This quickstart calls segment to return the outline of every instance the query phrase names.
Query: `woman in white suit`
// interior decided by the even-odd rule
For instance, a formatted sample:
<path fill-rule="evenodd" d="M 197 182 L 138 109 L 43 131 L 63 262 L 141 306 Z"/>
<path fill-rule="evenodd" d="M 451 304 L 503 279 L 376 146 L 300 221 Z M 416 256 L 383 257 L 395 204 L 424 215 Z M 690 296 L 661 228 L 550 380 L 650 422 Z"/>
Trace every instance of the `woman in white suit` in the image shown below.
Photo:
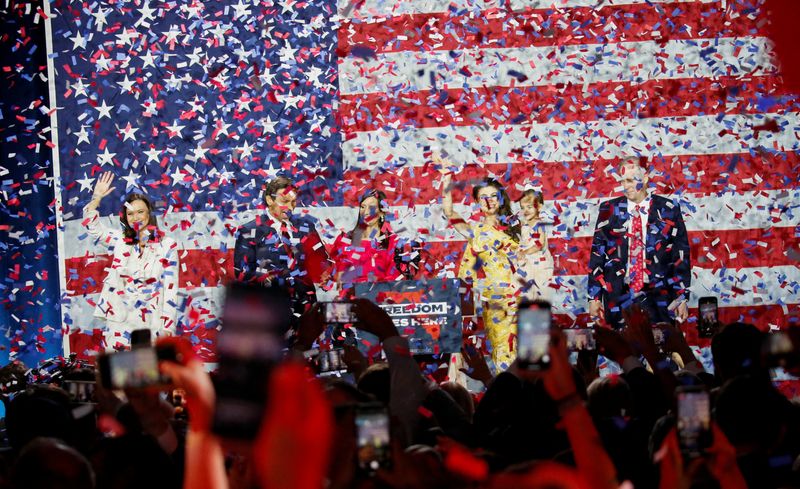
<path fill-rule="evenodd" d="M 120 349 L 130 345 L 130 332 L 136 329 L 150 329 L 152 337 L 173 334 L 176 329 L 178 302 L 178 260 L 177 245 L 174 240 L 165 236 L 158 228 L 152 205 L 146 195 L 135 193 L 127 195 L 120 217 L 122 230 L 109 229 L 100 221 L 97 209 L 102 199 L 114 190 L 112 172 L 105 172 L 96 182 L 92 199 L 85 207 L 83 213 L 83 222 L 91 236 L 99 243 L 107 247 L 113 254 L 112 264 L 107 268 L 100 299 L 95 308 L 95 316 L 106 319 L 107 328 L 104 332 L 106 350 Z"/>

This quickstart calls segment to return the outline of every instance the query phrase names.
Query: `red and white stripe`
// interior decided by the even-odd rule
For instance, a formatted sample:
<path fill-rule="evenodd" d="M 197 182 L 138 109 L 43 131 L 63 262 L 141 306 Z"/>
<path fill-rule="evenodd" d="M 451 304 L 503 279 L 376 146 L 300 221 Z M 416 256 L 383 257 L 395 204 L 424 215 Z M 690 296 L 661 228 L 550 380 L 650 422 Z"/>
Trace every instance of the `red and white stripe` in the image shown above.
<path fill-rule="evenodd" d="M 683 208 L 691 246 L 694 268 L 693 303 L 702 295 L 718 295 L 723 306 L 776 305 L 800 303 L 797 256 L 788 250 L 800 249 L 800 239 L 795 230 L 800 224 L 800 190 L 760 190 L 751 192 L 716 195 L 683 195 Z M 184 290 L 218 288 L 232 274 L 232 253 L 234 238 L 230 231 L 253 216 L 251 212 L 223 221 L 217 213 L 168 213 L 160 226 L 179 242 L 181 266 L 179 283 Z M 578 315 L 584 307 L 588 255 L 597 207 L 601 199 L 571 199 L 546 202 L 550 216 L 559 215 L 560 222 L 550 228 L 550 247 L 556 259 L 557 276 L 554 303 L 558 312 Z M 426 250 L 440 263 L 440 268 L 449 275 L 455 274 L 465 243 L 447 224 L 438 205 L 419 205 L 411 207 L 392 207 L 389 214 L 393 227 L 403 238 L 427 240 Z M 64 231 L 68 242 L 83 243 L 86 254 L 68 259 L 66 265 L 68 294 L 77 302 L 85 294 L 96 294 L 100 292 L 108 258 L 103 247 L 91 243 L 79 221 L 68 221 Z M 356 217 L 353 207 L 299 209 L 319 219 L 321 234 L 329 244 L 339 231 L 351 229 Z M 472 208 L 461 204 L 458 208 L 463 215 L 470 215 Z M 114 218 L 108 216 L 108 225 L 112 225 Z"/>
<path fill-rule="evenodd" d="M 509 3 L 496 0 L 410 0 L 401 2 L 396 0 L 366 0 L 353 2 L 346 0 L 339 0 L 339 12 L 351 19 L 364 19 L 369 20 L 404 15 L 441 13 L 453 10 L 458 11 L 466 10 L 475 12 L 488 11 L 495 9 L 504 9 L 510 7 L 511 12 L 529 9 L 576 9 L 584 7 L 599 8 L 606 6 L 632 6 L 654 4 L 720 4 L 724 7 L 727 2 L 716 0 L 513 0 Z"/>

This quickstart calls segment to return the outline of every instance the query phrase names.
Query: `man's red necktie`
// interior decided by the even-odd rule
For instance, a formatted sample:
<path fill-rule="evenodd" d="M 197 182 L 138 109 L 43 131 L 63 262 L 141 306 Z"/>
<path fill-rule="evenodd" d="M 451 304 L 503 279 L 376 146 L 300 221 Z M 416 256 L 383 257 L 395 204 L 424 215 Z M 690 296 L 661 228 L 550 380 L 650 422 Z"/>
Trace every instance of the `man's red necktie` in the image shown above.
<path fill-rule="evenodd" d="M 642 220 L 639 208 L 636 206 L 633 211 L 631 247 L 629 254 L 630 258 L 629 260 L 631 268 L 630 273 L 630 286 L 633 292 L 638 292 L 642 290 L 644 283 L 644 244 L 642 240 Z"/>

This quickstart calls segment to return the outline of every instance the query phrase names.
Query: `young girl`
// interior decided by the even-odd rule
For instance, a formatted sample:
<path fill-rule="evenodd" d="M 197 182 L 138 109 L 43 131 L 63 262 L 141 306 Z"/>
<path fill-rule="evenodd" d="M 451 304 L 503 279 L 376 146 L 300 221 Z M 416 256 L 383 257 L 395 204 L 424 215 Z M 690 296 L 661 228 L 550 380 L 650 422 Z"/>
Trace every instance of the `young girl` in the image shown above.
<path fill-rule="evenodd" d="M 518 202 L 520 206 L 520 212 L 522 216 L 522 226 L 516 274 L 521 287 L 521 298 L 532 300 L 550 300 L 551 294 L 550 284 L 554 273 L 554 264 L 552 255 L 549 251 L 545 226 L 541 220 L 540 211 L 544 201 L 542 193 L 533 189 L 526 189 Z"/>

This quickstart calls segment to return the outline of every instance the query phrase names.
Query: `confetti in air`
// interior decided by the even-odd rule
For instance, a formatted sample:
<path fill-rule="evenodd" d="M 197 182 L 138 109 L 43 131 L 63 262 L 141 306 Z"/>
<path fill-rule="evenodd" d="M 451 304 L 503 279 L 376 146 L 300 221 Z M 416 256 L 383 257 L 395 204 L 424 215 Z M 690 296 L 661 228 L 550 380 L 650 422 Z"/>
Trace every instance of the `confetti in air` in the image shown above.
<path fill-rule="evenodd" d="M 553 307 L 561 322 L 585 321 L 589 251 L 599 202 L 621 191 L 613 164 L 623 156 L 643 156 L 653 159 L 652 190 L 681 203 L 693 260 L 691 308 L 702 295 L 718 296 L 723 320 L 750 320 L 764 327 L 796 321 L 800 301 L 798 153 L 798 104 L 783 87 L 766 36 L 764 5 L 758 0 L 597 2 L 582 0 L 425 0 L 293 1 L 181 2 L 137 0 L 115 2 L 54 0 L 49 7 L 55 100 L 39 109 L 56 109 L 62 275 L 64 325 L 88 333 L 101 326 L 91 317 L 110 257 L 86 235 L 80 216 L 101 171 L 116 175 L 116 190 L 99 209 L 113 227 L 123 195 L 136 189 L 153 197 L 162 229 L 179 244 L 179 286 L 185 306 L 180 321 L 200 353 L 212 349 L 223 283 L 231 276 L 234 229 L 260 212 L 262 184 L 277 174 L 292 174 L 300 190 L 298 212 L 312 215 L 327 245 L 355 223 L 359 196 L 373 186 L 386 192 L 387 219 L 402 245 L 421 241 L 423 276 L 455 277 L 465 244 L 441 215 L 439 173 L 429 159 L 438 150 L 457 166 L 454 200 L 462 216 L 474 215 L 471 184 L 490 175 L 504 182 L 512 201 L 530 184 L 543 190 L 550 248 L 555 260 Z M 22 134 L 32 111 L 5 101 L 0 115 Z M 3 78 L 18 81 L 30 76 L 3 62 Z M 18 188 L 3 182 L 3 198 L 12 203 Z M 44 145 L 57 140 L 37 127 Z"/>

